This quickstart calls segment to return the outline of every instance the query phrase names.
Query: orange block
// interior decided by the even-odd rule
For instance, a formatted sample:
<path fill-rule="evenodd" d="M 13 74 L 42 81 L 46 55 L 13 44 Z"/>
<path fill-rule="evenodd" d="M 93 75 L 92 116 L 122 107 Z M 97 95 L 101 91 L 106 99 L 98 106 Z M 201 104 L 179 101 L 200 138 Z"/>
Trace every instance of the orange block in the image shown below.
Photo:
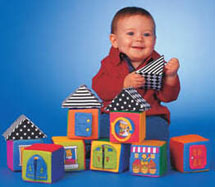
<path fill-rule="evenodd" d="M 174 137 L 173 136 L 170 140 L 170 144 L 171 162 L 172 166 L 177 170 L 181 172 L 192 172 L 209 171 L 210 161 L 209 154 L 210 156 L 209 140 L 201 136 L 194 134 L 189 134 L 191 135 L 186 135 Z"/>
<path fill-rule="evenodd" d="M 99 117 L 100 113 L 99 109 L 70 109 L 68 112 L 68 123 L 67 134 L 68 138 L 77 139 L 98 139 L 99 137 Z M 92 117 L 88 119 L 86 116 L 86 115 Z M 83 117 L 85 119 L 80 119 Z M 86 130 L 86 134 L 85 132 Z"/>

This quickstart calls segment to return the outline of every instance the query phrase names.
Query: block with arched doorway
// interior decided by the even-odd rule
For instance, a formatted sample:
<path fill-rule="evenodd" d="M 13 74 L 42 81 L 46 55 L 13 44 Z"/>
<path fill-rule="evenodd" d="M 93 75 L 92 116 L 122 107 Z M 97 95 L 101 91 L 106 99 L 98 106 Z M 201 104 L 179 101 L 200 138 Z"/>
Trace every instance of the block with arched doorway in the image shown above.
<path fill-rule="evenodd" d="M 33 182 L 48 183 L 52 183 L 58 180 L 64 176 L 64 150 L 63 146 L 54 144 L 33 144 L 33 145 L 23 149 L 23 162 L 22 175 L 22 179 L 25 181 Z"/>
<path fill-rule="evenodd" d="M 90 170 L 105 171 L 119 173 L 124 171 L 129 168 L 128 167 L 129 165 L 130 145 L 126 144 L 118 144 L 112 143 L 106 140 L 99 141 L 98 139 L 97 141 L 92 141 L 91 148 L 91 149 Z"/>

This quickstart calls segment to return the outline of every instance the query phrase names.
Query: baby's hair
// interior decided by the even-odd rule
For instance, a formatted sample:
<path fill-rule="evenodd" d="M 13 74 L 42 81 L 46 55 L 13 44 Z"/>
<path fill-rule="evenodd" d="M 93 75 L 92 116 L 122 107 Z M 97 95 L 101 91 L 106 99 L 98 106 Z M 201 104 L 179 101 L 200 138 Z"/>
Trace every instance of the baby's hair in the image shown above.
<path fill-rule="evenodd" d="M 145 16 L 149 18 L 153 21 L 154 27 L 154 36 L 155 34 L 155 22 L 151 14 L 146 10 L 142 8 L 136 7 L 126 7 L 124 8 L 119 10 L 115 15 L 112 21 L 111 26 L 111 34 L 114 34 L 117 28 L 117 26 L 118 20 L 122 18 L 127 16 L 140 15 Z"/>

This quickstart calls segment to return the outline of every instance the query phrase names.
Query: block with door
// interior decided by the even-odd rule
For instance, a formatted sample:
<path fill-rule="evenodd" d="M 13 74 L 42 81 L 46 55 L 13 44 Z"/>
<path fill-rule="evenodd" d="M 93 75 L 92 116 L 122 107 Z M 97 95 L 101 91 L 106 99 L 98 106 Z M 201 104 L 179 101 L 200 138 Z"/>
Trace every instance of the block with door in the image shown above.
<path fill-rule="evenodd" d="M 22 175 L 22 179 L 25 181 L 33 182 L 46 183 L 52 183 L 58 180 L 64 176 L 64 150 L 63 146 L 54 144 L 33 144 L 23 150 L 23 162 Z"/>
<path fill-rule="evenodd" d="M 92 141 L 91 148 L 90 167 L 91 170 L 105 171 L 119 173 L 124 171 L 127 170 L 129 165 L 130 145 L 126 144 L 115 144 L 108 141 L 104 141 L 102 140 L 100 141 Z"/>
<path fill-rule="evenodd" d="M 174 137 L 173 136 L 170 140 L 170 147 L 171 163 L 173 167 L 177 170 L 181 172 L 193 172 L 208 171 L 210 166 L 210 151 L 209 140 L 201 136 L 193 134 L 189 135 L 186 135 Z"/>
<path fill-rule="evenodd" d="M 131 174 L 135 175 L 153 177 L 157 177 L 161 176 L 165 174 L 167 170 L 167 145 L 165 141 L 151 140 L 146 140 L 139 144 L 132 144 L 131 147 L 130 163 L 129 170 Z"/>
<path fill-rule="evenodd" d="M 65 171 L 75 171 L 84 170 L 86 169 L 85 152 L 85 142 L 82 140 L 74 140 L 64 136 L 56 136 L 51 138 L 54 144 L 56 144 L 64 146 L 64 165 Z"/>
<path fill-rule="evenodd" d="M 63 101 L 62 106 L 64 108 L 68 108 L 68 117 L 67 136 L 72 139 L 98 139 L 100 134 L 99 131 L 100 113 L 101 103 L 97 97 L 91 92 L 92 91 L 85 86 L 87 85 L 81 85 L 75 92 L 71 94 Z"/>

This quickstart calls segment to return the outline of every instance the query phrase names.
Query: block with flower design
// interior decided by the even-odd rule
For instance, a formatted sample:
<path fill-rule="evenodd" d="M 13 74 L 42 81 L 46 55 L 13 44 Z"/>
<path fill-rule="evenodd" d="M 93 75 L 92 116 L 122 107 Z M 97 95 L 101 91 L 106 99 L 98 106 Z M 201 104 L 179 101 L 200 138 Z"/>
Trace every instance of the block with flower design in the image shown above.
<path fill-rule="evenodd" d="M 195 172 L 208 171 L 210 166 L 210 151 L 209 140 L 201 136 L 194 134 L 189 134 L 191 135 L 186 135 L 174 137 L 173 136 L 170 140 L 170 147 L 171 163 L 173 167 L 177 170 L 181 172 Z"/>
<path fill-rule="evenodd" d="M 129 170 L 131 174 L 135 175 L 153 177 L 158 177 L 166 173 L 167 169 L 167 145 L 165 141 L 151 140 L 146 140 L 139 144 L 133 144 L 131 145 L 130 164 Z"/>

